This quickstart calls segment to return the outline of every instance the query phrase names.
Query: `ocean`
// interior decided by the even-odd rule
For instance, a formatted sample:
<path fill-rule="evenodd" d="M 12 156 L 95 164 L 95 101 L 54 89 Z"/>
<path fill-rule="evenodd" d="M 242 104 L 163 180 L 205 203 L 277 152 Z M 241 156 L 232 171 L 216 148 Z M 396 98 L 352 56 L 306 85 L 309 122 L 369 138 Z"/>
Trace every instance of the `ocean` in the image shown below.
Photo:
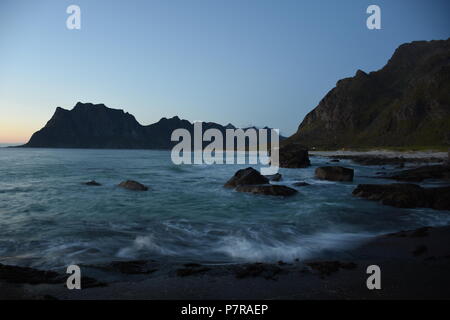
<path fill-rule="evenodd" d="M 382 168 L 378 166 L 368 167 L 358 165 L 343 159 L 339 165 L 355 168 L 355 180 L 351 183 L 339 183 L 315 180 L 314 169 L 327 163 L 330 159 L 323 157 L 311 157 L 312 167 L 305 169 L 279 169 L 284 179 L 277 183 L 293 187 L 293 183 L 303 181 L 311 185 L 297 188 L 299 192 L 296 196 L 285 198 L 239 193 L 222 186 L 237 170 L 250 165 L 174 165 L 170 158 L 170 151 L 136 150 L 25 149 L 21 148 L 0 148 L 0 263 L 47 269 L 60 269 L 72 264 L 99 264 L 117 260 L 150 259 L 154 260 L 219 264 L 264 261 L 286 261 L 318 257 L 330 257 L 338 251 L 345 255 L 346 250 L 379 234 L 420 227 L 450 224 L 450 212 L 427 209 L 400 209 L 353 197 L 351 192 L 359 183 L 392 183 L 373 178 Z M 134 192 L 116 187 L 120 182 L 130 178 L 151 187 L 149 192 Z M 103 185 L 99 187 L 89 187 L 83 183 L 94 179 Z M 394 167 L 384 166 L 390 171 Z"/>

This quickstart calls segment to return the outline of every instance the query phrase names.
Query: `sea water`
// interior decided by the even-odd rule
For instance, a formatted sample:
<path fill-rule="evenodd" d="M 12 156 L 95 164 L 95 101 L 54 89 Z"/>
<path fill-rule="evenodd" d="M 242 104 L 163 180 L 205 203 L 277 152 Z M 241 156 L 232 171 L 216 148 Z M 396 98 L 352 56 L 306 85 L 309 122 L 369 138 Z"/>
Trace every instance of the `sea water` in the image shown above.
<path fill-rule="evenodd" d="M 0 263 L 50 269 L 63 268 L 70 264 L 96 264 L 119 260 L 149 259 L 179 262 L 230 263 L 303 259 L 325 256 L 329 257 L 336 252 L 342 252 L 378 234 L 426 226 L 450 224 L 450 212 L 427 209 L 399 209 L 351 196 L 353 190 L 359 183 L 391 183 L 392 181 L 374 178 L 381 166 L 365 167 L 344 159 L 339 165 L 355 168 L 355 180 L 350 183 L 322 181 L 314 179 L 314 169 L 327 164 L 329 158 L 311 157 L 312 166 L 305 169 L 279 169 L 284 179 L 277 183 L 293 187 L 294 182 L 304 181 L 311 185 L 297 188 L 299 194 L 286 198 L 240 193 L 224 188 L 223 184 L 239 169 L 247 165 L 175 165 L 171 162 L 170 151 L 136 150 L 27 149 L 23 148 L 0 148 Z M 136 180 L 150 187 L 149 192 L 134 192 L 117 187 L 122 180 Z M 83 183 L 92 180 L 102 183 L 100 187 L 87 186 Z M 395 169 L 386 165 L 387 171 Z"/>

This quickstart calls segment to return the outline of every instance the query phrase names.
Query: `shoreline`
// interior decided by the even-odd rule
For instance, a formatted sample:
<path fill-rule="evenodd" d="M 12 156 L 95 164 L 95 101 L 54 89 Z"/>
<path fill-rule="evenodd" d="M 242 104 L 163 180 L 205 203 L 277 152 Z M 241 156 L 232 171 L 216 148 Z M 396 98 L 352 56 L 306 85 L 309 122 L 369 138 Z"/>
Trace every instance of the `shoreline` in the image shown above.
<path fill-rule="evenodd" d="M 393 158 L 402 157 L 406 160 L 411 159 L 422 159 L 433 158 L 437 159 L 444 160 L 448 159 L 448 152 L 436 151 L 400 151 L 382 150 L 360 151 L 309 151 L 310 156 L 338 157 L 355 156 L 369 156 L 376 157 Z"/>
<path fill-rule="evenodd" d="M 98 266 L 85 267 L 89 276 L 82 279 L 82 290 L 69 290 L 65 288 L 64 281 L 57 283 L 13 283 L 5 280 L 5 267 L 0 268 L 0 299 L 152 299 L 156 300 L 187 299 L 197 300 L 224 299 L 426 299 L 450 299 L 450 246 L 441 245 L 450 242 L 450 226 L 428 227 L 410 231 L 404 231 L 378 236 L 345 253 L 346 258 L 340 261 L 323 259 L 272 263 L 248 263 L 227 265 L 173 264 L 162 265 L 155 261 L 124 261 Z M 366 268 L 373 263 L 381 267 L 382 290 L 368 290 L 366 286 L 367 277 Z M 31 278 L 50 282 L 50 273 L 37 275 L 34 269 L 26 270 L 16 267 L 11 267 L 10 276 L 20 271 L 23 280 L 25 274 L 34 274 L 35 278 Z M 122 280 L 109 280 L 120 274 Z M 93 280 L 94 274 L 99 279 Z"/>

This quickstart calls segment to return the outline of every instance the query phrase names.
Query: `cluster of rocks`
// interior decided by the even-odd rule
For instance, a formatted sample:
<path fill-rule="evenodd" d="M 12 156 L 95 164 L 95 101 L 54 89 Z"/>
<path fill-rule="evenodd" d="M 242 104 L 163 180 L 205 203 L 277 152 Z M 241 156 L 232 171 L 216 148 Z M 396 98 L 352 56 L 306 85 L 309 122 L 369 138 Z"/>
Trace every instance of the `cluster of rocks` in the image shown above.
<path fill-rule="evenodd" d="M 237 171 L 233 177 L 229 181 L 225 183 L 224 187 L 228 188 L 232 188 L 239 192 L 268 195 L 279 196 L 291 196 L 296 194 L 297 190 L 291 188 L 286 186 L 278 185 L 274 185 L 270 184 L 270 179 L 262 175 L 256 170 L 250 167 L 248 168 Z M 276 177 L 279 181 L 281 179 L 281 175 Z"/>

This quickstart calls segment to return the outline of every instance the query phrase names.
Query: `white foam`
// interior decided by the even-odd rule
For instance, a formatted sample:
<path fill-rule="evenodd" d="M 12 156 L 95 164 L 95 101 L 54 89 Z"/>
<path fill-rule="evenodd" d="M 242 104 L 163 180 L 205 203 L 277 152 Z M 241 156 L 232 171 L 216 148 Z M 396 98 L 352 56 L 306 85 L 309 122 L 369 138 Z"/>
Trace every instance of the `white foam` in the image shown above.
<path fill-rule="evenodd" d="M 218 251 L 226 254 L 233 258 L 248 261 L 275 261 L 280 260 L 287 261 L 291 261 L 295 259 L 308 259 L 320 254 L 324 250 L 332 249 L 337 251 L 350 249 L 367 240 L 373 237 L 373 234 L 363 233 L 319 233 L 314 235 L 301 237 L 289 243 L 281 241 L 272 241 L 269 243 L 264 243 L 243 237 L 230 236 L 225 238 L 222 244 L 218 249 Z"/>

